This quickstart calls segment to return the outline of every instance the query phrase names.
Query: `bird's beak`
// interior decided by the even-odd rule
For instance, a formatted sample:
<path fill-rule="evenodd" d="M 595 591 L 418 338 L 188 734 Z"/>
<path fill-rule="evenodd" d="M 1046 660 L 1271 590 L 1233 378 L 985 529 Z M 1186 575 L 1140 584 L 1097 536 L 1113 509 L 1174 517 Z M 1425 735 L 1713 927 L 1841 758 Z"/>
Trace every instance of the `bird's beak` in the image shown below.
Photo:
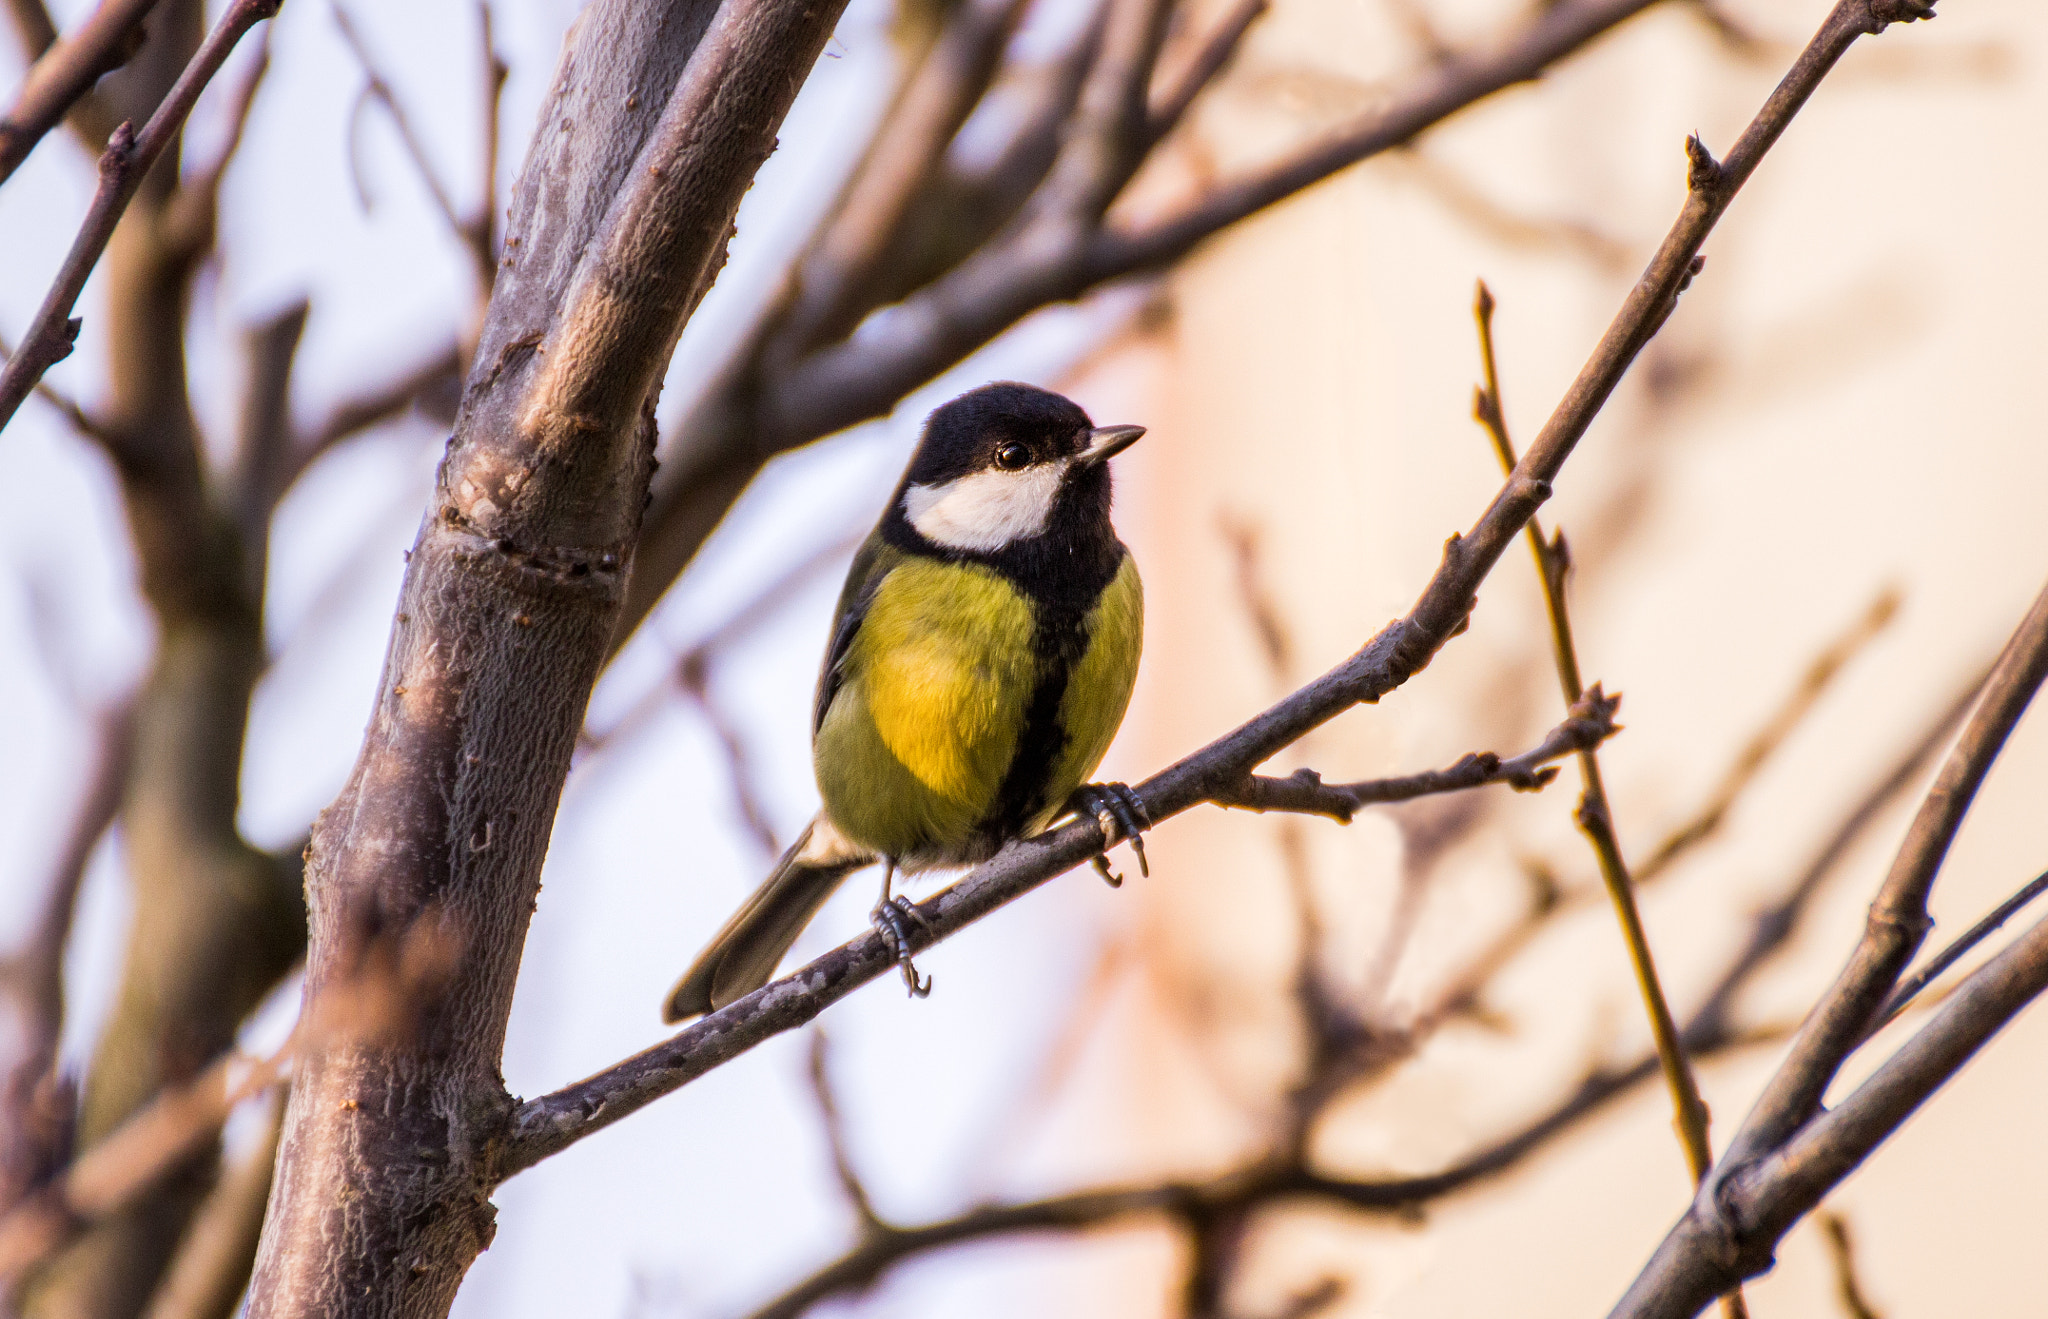
<path fill-rule="evenodd" d="M 1122 425 L 1096 428 L 1087 433 L 1088 444 L 1073 461 L 1081 467 L 1098 465 L 1126 449 L 1146 433 L 1146 427 L 1132 425 Z"/>

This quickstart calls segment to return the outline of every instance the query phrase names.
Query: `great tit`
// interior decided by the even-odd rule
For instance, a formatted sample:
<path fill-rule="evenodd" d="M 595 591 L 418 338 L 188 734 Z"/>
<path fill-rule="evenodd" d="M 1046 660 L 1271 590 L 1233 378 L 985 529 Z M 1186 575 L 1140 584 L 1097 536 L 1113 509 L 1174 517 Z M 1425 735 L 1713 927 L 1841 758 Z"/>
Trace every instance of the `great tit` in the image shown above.
<path fill-rule="evenodd" d="M 823 807 L 761 885 L 715 935 L 665 1001 L 668 1023 L 720 1008 L 765 984 L 804 927 L 846 876 L 879 859 L 886 866 L 875 925 L 895 949 L 913 994 L 926 992 L 906 954 L 904 920 L 917 910 L 889 893 L 893 873 L 979 864 L 1010 840 L 1039 833 L 1067 809 L 1088 810 L 1102 820 L 1105 838 L 1137 838 L 1142 817 L 1134 797 L 1119 785 L 1085 785 L 1118 729 L 1132 691 L 1142 645 L 1142 588 L 1135 562 L 1112 528 L 1110 460 L 1145 433 L 1141 426 L 1095 427 L 1080 406 L 1053 392 L 1006 381 L 971 391 L 935 409 L 880 521 L 856 554 L 842 591 L 813 706 L 813 763 Z"/>

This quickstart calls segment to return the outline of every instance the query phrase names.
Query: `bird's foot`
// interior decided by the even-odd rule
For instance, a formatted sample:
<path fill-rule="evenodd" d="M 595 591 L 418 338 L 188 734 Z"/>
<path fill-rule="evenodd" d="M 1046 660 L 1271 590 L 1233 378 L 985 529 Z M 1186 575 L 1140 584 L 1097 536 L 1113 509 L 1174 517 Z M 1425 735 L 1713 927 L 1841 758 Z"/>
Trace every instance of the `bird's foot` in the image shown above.
<path fill-rule="evenodd" d="M 1142 835 L 1152 822 L 1143 804 L 1129 787 L 1123 783 L 1083 784 L 1069 800 L 1069 810 L 1095 818 L 1103 834 L 1105 852 L 1120 841 L 1128 842 L 1139 862 L 1141 876 L 1150 877 Z M 1105 855 L 1098 855 L 1092 862 L 1095 869 L 1111 887 L 1120 887 L 1123 879 L 1111 869 Z"/>
<path fill-rule="evenodd" d="M 929 996 L 932 981 L 929 976 L 920 977 L 913 963 L 910 949 L 909 924 L 913 921 L 928 933 L 933 932 L 929 919 L 907 898 L 899 895 L 883 900 L 871 913 L 872 925 L 894 955 L 911 997 L 922 998 Z"/>

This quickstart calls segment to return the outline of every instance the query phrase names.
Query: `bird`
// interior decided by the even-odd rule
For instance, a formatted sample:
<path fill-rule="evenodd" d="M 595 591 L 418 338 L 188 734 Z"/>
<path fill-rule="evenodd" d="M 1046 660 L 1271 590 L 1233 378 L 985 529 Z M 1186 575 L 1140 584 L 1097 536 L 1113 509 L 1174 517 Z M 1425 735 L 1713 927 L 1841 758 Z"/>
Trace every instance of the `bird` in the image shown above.
<path fill-rule="evenodd" d="M 1135 682 L 1142 645 L 1143 591 L 1135 560 L 1112 528 L 1110 460 L 1146 434 L 1140 425 L 1095 426 L 1083 408 L 1057 393 L 1012 381 L 971 389 L 934 410 L 878 523 L 855 554 L 841 593 L 813 701 L 812 762 L 823 806 L 758 887 L 709 942 L 667 997 L 663 1016 L 669 1025 L 722 1008 L 767 983 L 790 946 L 844 879 L 879 860 L 884 873 L 873 925 L 893 950 L 912 996 L 929 993 L 908 955 L 908 922 L 925 919 L 891 889 L 894 875 L 979 864 L 1012 840 L 1038 834 L 1069 810 L 1095 816 L 1108 846 L 1127 838 L 1144 870 L 1142 805 L 1125 785 L 1088 783 L 1122 722 Z M 1113 885 L 1121 881 L 1099 855 L 1095 867 Z"/>

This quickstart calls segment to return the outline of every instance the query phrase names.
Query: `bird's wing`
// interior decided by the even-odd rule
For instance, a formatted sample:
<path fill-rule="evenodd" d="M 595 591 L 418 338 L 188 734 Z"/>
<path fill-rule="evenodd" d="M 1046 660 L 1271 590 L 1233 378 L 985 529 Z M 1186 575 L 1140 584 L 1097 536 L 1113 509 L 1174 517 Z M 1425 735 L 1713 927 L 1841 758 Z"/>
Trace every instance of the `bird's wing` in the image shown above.
<path fill-rule="evenodd" d="M 846 677 L 846 667 L 853 643 L 869 607 L 885 576 L 905 558 L 903 552 L 885 542 L 878 531 L 865 541 L 852 562 L 837 607 L 832 635 L 819 677 L 814 703 L 813 735 L 823 726 L 826 714 Z"/>

